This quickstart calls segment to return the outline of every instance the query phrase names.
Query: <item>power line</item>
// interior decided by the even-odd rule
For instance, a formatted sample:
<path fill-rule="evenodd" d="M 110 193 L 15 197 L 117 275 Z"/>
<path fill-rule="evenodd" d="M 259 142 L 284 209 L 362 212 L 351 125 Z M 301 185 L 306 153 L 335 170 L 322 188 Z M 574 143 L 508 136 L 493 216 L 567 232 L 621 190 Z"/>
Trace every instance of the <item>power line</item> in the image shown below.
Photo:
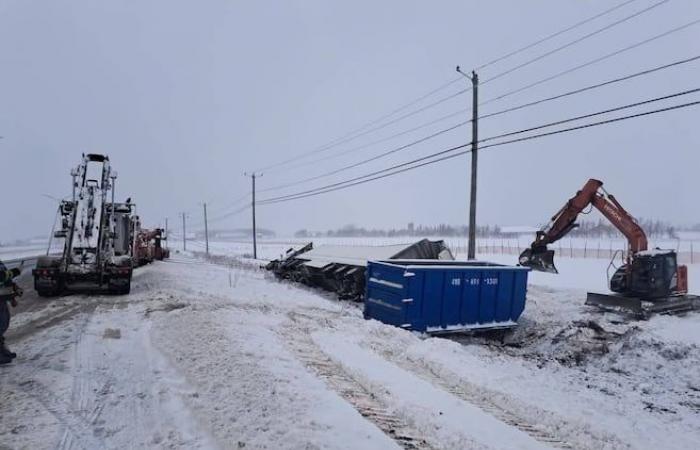
<path fill-rule="evenodd" d="M 318 179 L 323 178 L 351 169 L 382 158 L 389 155 L 406 149 L 429 140 L 436 137 L 463 126 L 471 122 L 471 120 L 468 120 L 442 130 L 427 136 L 369 158 L 331 171 L 323 174 L 284 184 L 271 187 L 260 191 L 272 191 L 281 189 L 304 183 Z"/>
<path fill-rule="evenodd" d="M 648 104 L 695 93 L 700 92 L 700 88 L 693 89 L 650 99 L 621 106 L 605 110 L 556 121 L 542 125 L 494 136 L 480 140 L 479 142 L 485 142 L 525 133 L 562 124 L 584 119 L 632 108 Z"/>
<path fill-rule="evenodd" d="M 621 77 L 581 88 L 564 93 L 514 107 L 481 116 L 481 119 L 487 118 L 572 95 L 624 81 L 637 77 L 698 60 L 700 55 L 658 66 Z M 265 192 L 283 189 L 336 174 L 376 160 L 423 142 L 439 135 L 470 123 L 469 120 L 417 140 L 367 159 L 322 174 L 267 188 L 260 192 Z M 651 102 L 687 94 L 693 91 L 662 97 L 621 107 L 576 117 L 555 122 L 530 129 L 522 130 L 480 140 L 479 143 L 538 129 L 604 114 L 645 104 Z M 466 112 L 465 109 L 444 117 L 449 117 Z M 317 164 L 323 159 L 312 161 Z"/>
<path fill-rule="evenodd" d="M 238 205 L 243 201 L 248 199 L 247 198 L 250 196 L 250 192 L 246 194 L 235 199 L 230 203 L 221 209 L 221 210 L 225 211 Z M 204 224 L 204 220 L 198 220 L 191 223 L 193 224 L 190 226 L 200 226 Z M 188 212 L 188 214 L 192 214 L 192 212 Z M 212 222 L 212 219 L 210 219 L 209 222 Z M 210 204 L 207 206 L 211 206 Z M 216 207 L 215 210 L 217 209 Z"/>
<path fill-rule="evenodd" d="M 511 112 L 569 96 L 628 80 L 680 65 L 692 62 L 700 59 L 700 55 L 692 57 L 655 67 L 624 76 L 570 91 L 560 94 L 506 109 L 480 116 L 480 119 L 487 118 Z"/>
<path fill-rule="evenodd" d="M 470 152 L 472 150 L 466 150 L 426 161 L 425 160 L 449 153 L 468 146 L 471 144 L 463 144 L 420 158 L 365 175 L 341 182 L 298 193 L 263 200 L 259 204 L 270 204 L 300 199 L 350 187 L 401 173 L 461 156 Z M 613 123 L 693 106 L 700 105 L 700 101 L 691 102 L 619 117 L 572 127 L 491 144 L 480 147 L 482 149 L 510 144 L 579 130 Z M 419 162 L 421 164 L 410 165 Z"/>
<path fill-rule="evenodd" d="M 480 103 L 481 106 L 510 96 L 555 79 L 581 69 L 613 57 L 675 33 L 700 23 L 700 19 L 695 20 L 662 33 L 623 48 L 613 52 L 578 65 L 558 73 L 508 92 Z"/>
<path fill-rule="evenodd" d="M 463 89 L 458 91 L 411 112 L 400 116 L 390 121 L 351 136 L 342 140 L 338 141 L 331 145 L 314 150 L 288 159 L 267 167 L 268 172 L 271 168 L 281 166 L 291 162 L 293 162 L 311 155 L 323 152 L 342 144 L 349 142 L 361 137 L 382 129 L 434 107 L 454 98 L 467 92 L 470 89 Z"/>
<path fill-rule="evenodd" d="M 243 212 L 244 212 L 252 206 L 248 205 L 244 205 L 244 206 L 236 210 L 219 216 L 212 219 L 209 219 L 209 223 L 220 222 L 220 221 L 237 215 Z"/>
<path fill-rule="evenodd" d="M 400 167 L 406 166 L 416 162 L 422 161 L 436 156 L 454 151 L 472 145 L 468 143 L 449 148 L 445 150 L 404 163 L 399 164 L 364 175 L 340 182 L 335 183 L 318 188 L 308 190 L 293 194 L 290 194 L 269 199 L 264 199 L 259 202 L 261 204 L 273 203 L 290 197 L 294 197 L 298 195 L 312 193 L 320 189 L 324 189 L 341 185 L 350 182 L 363 179 L 375 175 Z"/>
<path fill-rule="evenodd" d="M 363 132 L 369 127 L 381 123 L 386 119 L 416 104 L 442 90 L 460 81 L 461 77 L 450 80 L 427 93 L 380 117 L 367 123 L 363 126 L 325 144 L 307 152 L 298 155 L 293 158 L 275 163 L 256 169 L 256 172 L 269 170 L 299 159 L 309 155 L 324 151 L 346 142 L 348 138 L 358 133 Z"/>
<path fill-rule="evenodd" d="M 454 112 L 422 124 L 400 132 L 356 147 L 352 147 L 341 152 L 336 153 L 320 158 L 311 161 L 307 161 L 288 168 L 292 170 L 332 159 L 351 153 L 385 142 L 421 129 L 459 115 L 465 114 L 471 110 L 468 107 Z M 262 192 L 272 189 L 267 187 L 267 189 L 261 190 L 258 192 Z"/>
<path fill-rule="evenodd" d="M 588 23 L 600 17 L 604 16 L 638 0 L 628 0 L 619 4 L 600 13 L 576 23 L 564 29 L 549 35 L 523 47 L 519 48 L 504 55 L 494 59 L 476 68 L 476 70 L 480 70 L 503 60 L 511 57 L 522 52 L 554 38 Z"/>
<path fill-rule="evenodd" d="M 461 78 L 456 78 L 391 112 L 325 145 L 310 151 L 282 161 L 264 167 L 258 170 L 269 170 L 304 158 L 310 155 L 322 152 L 384 128 L 397 122 L 431 108 L 468 91 L 468 89 L 462 90 L 438 101 L 376 127 L 367 129 L 367 127 L 377 124 L 399 112 L 458 82 Z M 481 103 L 486 104 L 510 96 L 572 72 L 612 57 L 681 30 L 698 23 L 700 19 L 687 24 L 601 57 L 538 81 L 509 92 Z M 637 0 L 628 0 L 595 16 L 585 20 L 523 48 L 478 67 L 483 68 L 561 34 L 622 7 Z M 664 3 L 669 0 L 664 0 L 634 15 L 636 15 Z"/>
<path fill-rule="evenodd" d="M 440 86 L 404 105 L 378 118 L 367 123 L 361 127 L 351 132 L 347 133 L 334 141 L 338 141 L 358 132 L 360 132 L 373 125 L 377 124 L 399 112 L 404 110 L 416 104 L 438 92 L 454 84 L 460 80 L 460 78 L 456 78 Z M 326 145 L 332 144 L 332 142 Z"/>
<path fill-rule="evenodd" d="M 632 14 L 617 20 L 603 27 L 586 34 L 576 39 L 517 65 L 511 68 L 501 72 L 481 82 L 482 85 L 491 82 L 534 63 L 554 54 L 573 46 L 588 39 L 613 28 L 669 2 L 671 0 L 662 0 Z"/>

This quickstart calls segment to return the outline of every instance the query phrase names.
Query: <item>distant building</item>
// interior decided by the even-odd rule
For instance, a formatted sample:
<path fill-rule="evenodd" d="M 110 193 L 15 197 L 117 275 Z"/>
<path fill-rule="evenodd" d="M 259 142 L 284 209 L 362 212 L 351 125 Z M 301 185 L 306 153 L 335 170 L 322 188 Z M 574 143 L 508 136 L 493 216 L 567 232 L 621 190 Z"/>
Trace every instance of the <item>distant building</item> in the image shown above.
<path fill-rule="evenodd" d="M 524 235 L 534 235 L 540 229 L 535 227 L 529 226 L 504 226 L 500 228 L 500 234 L 506 237 L 513 237 L 513 238 Z"/>

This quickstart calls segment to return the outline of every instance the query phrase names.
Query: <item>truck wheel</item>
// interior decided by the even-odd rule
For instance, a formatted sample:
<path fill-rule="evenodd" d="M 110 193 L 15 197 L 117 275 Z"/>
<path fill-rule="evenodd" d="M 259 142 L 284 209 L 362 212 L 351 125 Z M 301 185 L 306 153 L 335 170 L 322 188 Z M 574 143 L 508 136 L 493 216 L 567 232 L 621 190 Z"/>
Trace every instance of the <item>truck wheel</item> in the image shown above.
<path fill-rule="evenodd" d="M 61 292 L 57 289 L 37 289 L 36 291 L 39 296 L 45 298 L 58 296 Z"/>
<path fill-rule="evenodd" d="M 113 287 L 110 286 L 109 291 L 111 294 L 118 295 L 126 295 L 130 293 L 131 286 L 131 282 L 130 281 L 125 285 L 121 286 Z"/>

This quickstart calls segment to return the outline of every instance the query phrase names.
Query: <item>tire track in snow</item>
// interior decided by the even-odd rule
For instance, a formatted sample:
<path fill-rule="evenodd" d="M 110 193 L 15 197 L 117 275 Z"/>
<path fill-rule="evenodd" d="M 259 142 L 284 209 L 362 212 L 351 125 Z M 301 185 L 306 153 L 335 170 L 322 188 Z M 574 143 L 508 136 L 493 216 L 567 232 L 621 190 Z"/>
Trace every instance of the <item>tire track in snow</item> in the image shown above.
<path fill-rule="evenodd" d="M 9 330 L 6 336 L 8 340 L 19 341 L 41 330 L 46 329 L 70 319 L 76 314 L 85 309 L 84 305 L 68 305 L 57 310 L 51 311 L 47 314 L 28 322 L 18 327 Z"/>
<path fill-rule="evenodd" d="M 514 427 L 529 435 L 538 441 L 555 448 L 568 449 L 576 447 L 563 438 L 555 435 L 542 427 L 516 416 L 509 411 L 500 407 L 490 400 L 488 395 L 484 395 L 476 386 L 465 382 L 455 375 L 454 379 L 448 380 L 435 373 L 429 368 L 410 360 L 397 358 L 388 352 L 381 352 L 381 356 L 407 371 L 414 374 L 435 386 L 462 400 L 475 406 L 505 423 Z"/>
<path fill-rule="evenodd" d="M 282 327 L 281 333 L 287 344 L 299 360 L 308 368 L 325 381 L 327 385 L 351 405 L 365 418 L 371 421 L 383 432 L 405 450 L 430 450 L 434 448 L 423 439 L 403 420 L 394 414 L 374 395 L 361 384 L 347 373 L 341 366 L 330 359 L 312 340 L 309 329 L 300 324 L 296 314 L 290 313 L 291 323 Z"/>
<path fill-rule="evenodd" d="M 66 411 L 65 405 L 62 399 L 54 395 L 49 388 L 34 380 L 22 383 L 15 383 L 16 386 L 31 397 L 38 401 L 43 407 L 47 411 L 60 423 L 63 428 L 63 432 L 61 438 L 56 447 L 58 449 L 70 449 L 78 447 L 87 450 L 101 448 L 105 448 L 105 444 L 103 440 L 94 435 L 92 427 L 85 419 L 71 411 Z"/>
<path fill-rule="evenodd" d="M 98 305 L 93 304 L 80 319 L 76 326 L 73 338 L 73 364 L 72 371 L 73 381 L 71 390 L 69 412 L 82 422 L 88 429 L 81 429 L 83 435 L 88 431 L 90 435 L 94 435 L 94 421 L 90 420 L 87 413 L 88 403 L 88 395 L 89 387 L 86 373 L 90 366 L 90 360 L 83 349 L 85 332 L 95 310 Z M 79 443 L 82 436 L 76 436 L 76 430 L 69 427 L 64 426 L 63 436 L 56 448 L 58 450 L 70 450 L 75 448 L 75 444 Z"/>
<path fill-rule="evenodd" d="M 544 426 L 539 422 L 526 417 L 517 412 L 502 406 L 510 400 L 507 395 L 474 384 L 455 374 L 448 371 L 449 376 L 439 373 L 428 363 L 399 356 L 389 350 L 373 346 L 371 349 L 398 366 L 414 374 L 456 397 L 476 406 L 500 420 L 523 431 L 535 439 L 551 447 L 566 449 L 575 448 L 587 448 L 592 449 L 613 447 L 618 448 L 625 448 L 629 446 L 612 435 L 600 436 L 589 429 L 583 429 L 553 417 L 548 417 L 549 427 Z M 540 417 L 549 413 L 533 406 L 527 406 L 535 412 L 541 413 L 532 417 Z M 577 439 L 573 435 L 576 431 L 586 436 L 584 440 Z M 552 432 L 552 428 L 556 429 L 558 433 Z"/>

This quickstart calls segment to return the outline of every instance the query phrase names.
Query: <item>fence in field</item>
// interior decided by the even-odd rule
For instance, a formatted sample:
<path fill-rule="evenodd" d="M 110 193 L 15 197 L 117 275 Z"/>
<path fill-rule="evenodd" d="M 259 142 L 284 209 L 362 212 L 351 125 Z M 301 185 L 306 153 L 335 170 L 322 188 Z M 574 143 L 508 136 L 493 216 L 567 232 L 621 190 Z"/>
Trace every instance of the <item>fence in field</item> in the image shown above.
<path fill-rule="evenodd" d="M 285 238 L 258 240 L 258 249 L 270 258 L 279 256 L 287 249 L 311 242 L 316 246 L 325 245 L 368 246 L 406 244 L 414 243 L 419 237 L 311 237 L 307 238 Z M 557 257 L 596 259 L 624 259 L 627 252 L 627 243 L 623 240 L 573 238 L 562 240 L 549 247 L 556 252 Z M 528 246 L 531 240 L 512 238 L 482 237 L 477 239 L 477 253 L 481 255 L 497 254 L 518 255 Z M 654 243 L 650 248 L 657 247 L 676 250 L 680 262 L 686 264 L 700 264 L 700 240 L 666 240 Z M 236 253 L 250 251 L 251 242 L 244 240 L 211 242 L 210 247 Z M 457 258 L 464 258 L 467 253 L 467 240 L 463 238 L 454 238 L 428 237 L 432 239 L 443 239 Z"/>
<path fill-rule="evenodd" d="M 572 241 L 564 242 L 560 241 L 548 247 L 555 251 L 558 257 L 580 258 L 617 259 L 624 260 L 628 250 L 626 245 L 615 242 L 605 243 L 598 241 L 590 243 L 584 241 L 582 246 L 574 246 Z M 526 247 L 521 242 L 506 239 L 499 242 L 492 241 L 485 245 L 477 245 L 477 254 L 500 254 L 519 255 Z M 691 264 L 700 263 L 700 243 L 690 241 L 687 245 L 672 247 L 668 246 L 663 248 L 676 250 L 679 263 Z M 455 254 L 467 254 L 467 245 L 450 246 Z"/>

